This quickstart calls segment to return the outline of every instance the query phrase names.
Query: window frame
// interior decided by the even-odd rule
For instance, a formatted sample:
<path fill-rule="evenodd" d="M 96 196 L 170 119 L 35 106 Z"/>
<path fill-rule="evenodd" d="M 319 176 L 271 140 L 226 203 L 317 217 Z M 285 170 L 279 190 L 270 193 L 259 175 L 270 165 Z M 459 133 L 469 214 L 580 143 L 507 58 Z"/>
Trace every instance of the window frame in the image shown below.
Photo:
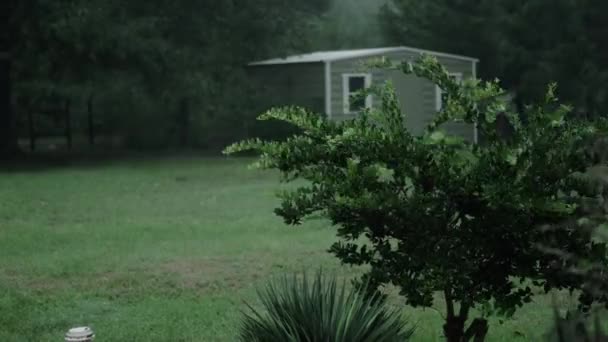
<path fill-rule="evenodd" d="M 435 85 L 435 110 L 438 112 L 442 110 L 443 108 L 443 90 L 438 86 L 440 85 Z M 464 77 L 462 72 L 455 72 L 453 73 L 449 73 L 449 77 L 450 76 L 455 78 L 457 82 L 462 83 Z"/>
<path fill-rule="evenodd" d="M 350 92 L 350 79 L 356 77 L 364 77 L 364 89 L 371 87 L 372 81 L 372 73 L 346 73 L 342 74 L 343 102 L 343 106 L 344 114 L 357 114 L 359 111 L 351 111 L 350 96 L 356 92 Z M 370 93 L 365 99 L 365 108 L 372 108 L 372 97 Z"/>

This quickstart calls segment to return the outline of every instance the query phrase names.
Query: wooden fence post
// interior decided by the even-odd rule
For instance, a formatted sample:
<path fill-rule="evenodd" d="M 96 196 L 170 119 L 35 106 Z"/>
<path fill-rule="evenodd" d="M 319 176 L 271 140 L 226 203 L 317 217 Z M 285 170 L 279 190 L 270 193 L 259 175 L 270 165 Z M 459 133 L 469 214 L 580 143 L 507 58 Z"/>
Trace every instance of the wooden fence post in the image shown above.
<path fill-rule="evenodd" d="M 94 126 L 93 109 L 93 95 L 91 94 L 88 99 L 87 104 L 87 108 L 88 128 L 89 142 L 90 146 L 94 146 L 95 142 L 95 130 Z"/>
<path fill-rule="evenodd" d="M 68 98 L 65 102 L 64 114 L 65 116 L 65 133 L 68 150 L 72 150 L 72 135 L 71 118 L 70 105 L 70 101 Z"/>
<path fill-rule="evenodd" d="M 28 105 L 26 109 L 27 111 L 28 123 L 29 139 L 30 149 L 32 152 L 35 151 L 36 147 L 36 136 L 34 120 L 32 111 L 33 111 L 32 107 Z"/>

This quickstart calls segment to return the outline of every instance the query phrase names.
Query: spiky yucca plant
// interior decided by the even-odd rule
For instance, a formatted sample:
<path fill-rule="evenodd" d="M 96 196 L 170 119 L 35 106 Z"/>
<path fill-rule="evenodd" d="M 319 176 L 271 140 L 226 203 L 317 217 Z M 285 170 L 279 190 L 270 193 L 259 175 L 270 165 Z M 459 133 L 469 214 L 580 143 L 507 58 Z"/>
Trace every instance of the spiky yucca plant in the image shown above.
<path fill-rule="evenodd" d="M 339 287 L 335 276 L 325 276 L 319 270 L 311 283 L 305 273 L 300 278 L 296 275 L 283 277 L 270 282 L 264 289 L 257 291 L 265 311 L 261 312 L 246 304 L 251 312 L 245 313 L 240 332 L 240 341 L 255 342 L 273 342 L 277 341 L 292 342 L 371 342 L 408 341 L 413 331 L 397 311 L 387 307 L 386 303 L 377 295 L 368 295 L 364 290 L 347 289 L 344 283 Z"/>

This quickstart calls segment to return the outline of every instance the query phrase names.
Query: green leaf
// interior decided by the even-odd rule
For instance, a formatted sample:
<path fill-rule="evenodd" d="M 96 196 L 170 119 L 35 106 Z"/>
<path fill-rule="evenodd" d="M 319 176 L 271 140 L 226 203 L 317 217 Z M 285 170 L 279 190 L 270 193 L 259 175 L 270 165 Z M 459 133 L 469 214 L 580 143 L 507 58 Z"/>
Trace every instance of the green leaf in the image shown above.
<path fill-rule="evenodd" d="M 549 84 L 545 97 L 545 102 L 548 103 L 556 102 L 558 100 L 555 94 L 557 89 L 557 83 L 553 83 Z"/>
<path fill-rule="evenodd" d="M 389 169 L 385 166 L 378 164 L 376 165 L 376 169 L 378 180 L 378 181 L 382 183 L 386 183 L 390 182 L 394 180 L 394 170 L 390 169 Z"/>
<path fill-rule="evenodd" d="M 504 103 L 492 103 L 491 105 L 486 108 L 485 117 L 484 117 L 486 122 L 491 124 L 495 123 L 497 119 L 499 114 L 506 112 L 506 107 Z"/>
<path fill-rule="evenodd" d="M 537 201 L 535 207 L 539 209 L 544 211 L 562 215 L 567 214 L 565 215 L 573 214 L 577 207 L 577 205 L 568 203 L 561 201 L 556 201 L 548 199 L 544 201 Z"/>
<path fill-rule="evenodd" d="M 512 151 L 509 151 L 506 156 L 506 160 L 509 165 L 514 166 L 517 164 L 517 159 L 518 159 L 516 154 Z"/>
<path fill-rule="evenodd" d="M 549 117 L 551 127 L 556 127 L 563 126 L 565 123 L 565 117 L 572 111 L 572 107 L 564 105 L 560 105 L 560 107 L 556 110 L 548 114 L 548 119 Z"/>
<path fill-rule="evenodd" d="M 425 135 L 424 140 L 426 144 L 436 144 L 441 142 L 444 141 L 446 136 L 445 133 L 439 130 L 436 130 L 427 135 Z"/>

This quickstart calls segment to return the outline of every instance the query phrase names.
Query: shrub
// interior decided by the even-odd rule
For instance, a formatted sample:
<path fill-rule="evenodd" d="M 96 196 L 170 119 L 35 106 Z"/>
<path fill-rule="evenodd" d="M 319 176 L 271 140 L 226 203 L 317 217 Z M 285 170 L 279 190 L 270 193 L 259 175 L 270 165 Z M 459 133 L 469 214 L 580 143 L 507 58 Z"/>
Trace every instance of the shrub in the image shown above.
<path fill-rule="evenodd" d="M 408 305 L 431 307 L 436 292 L 443 293 L 446 303 L 446 317 L 443 329 L 448 341 L 484 340 L 488 330 L 486 317 L 476 318 L 466 327 L 471 309 L 477 307 L 490 314 L 511 315 L 534 295 L 531 285 L 543 287 L 547 293 L 553 289 L 581 289 L 581 308 L 600 298 L 585 290 L 583 277 L 563 273 L 569 262 L 541 251 L 539 243 L 606 262 L 606 244 L 593 242 L 590 233 L 578 225 L 578 206 L 586 197 L 584 180 L 573 174 L 584 171 L 594 163 L 584 145 L 595 131 L 594 126 L 567 118 L 570 108 L 557 102 L 554 84 L 549 89 L 544 102 L 528 106 L 525 113 L 513 113 L 504 101 L 498 81 L 486 82 L 470 79 L 459 85 L 434 58 L 426 57 L 416 64 L 381 62 L 375 66 L 401 69 L 404 73 L 426 78 L 445 90 L 444 107 L 420 136 L 411 135 L 390 82 L 375 91 L 381 101 L 377 108 L 364 111 L 358 118 L 341 122 L 327 121 L 318 115 L 293 107 L 273 109 L 263 114 L 261 120 L 275 119 L 292 123 L 304 132 L 284 142 L 246 141 L 227 147 L 226 154 L 253 149 L 262 153 L 256 166 L 280 170 L 286 181 L 302 178 L 308 182 L 294 190 L 283 193 L 281 207 L 275 210 L 289 224 L 297 225 L 307 216 L 322 212 L 336 228 L 340 239 L 330 249 L 344 264 L 372 266 L 363 280 L 371 284 L 371 290 L 388 283 L 399 287 Z M 475 144 L 444 132 L 441 127 L 455 119 L 475 126 L 485 138 L 484 144 Z M 513 130 L 507 138 L 501 138 L 495 129 L 498 117 L 506 118 Z M 519 120 L 525 115 L 525 124 Z"/>
<path fill-rule="evenodd" d="M 594 258 L 577 251 L 569 251 L 541 246 L 541 250 L 560 258 L 571 267 L 562 270 L 566 275 L 579 277 L 583 279 L 585 292 L 597 298 L 608 299 L 608 266 L 602 259 Z M 568 311 L 563 318 L 555 308 L 555 319 L 553 328 L 548 334 L 548 341 L 599 342 L 608 342 L 608 336 L 603 332 L 599 316 L 606 314 L 597 309 L 591 317 L 590 312 Z M 579 220 L 579 226 L 591 232 L 596 242 L 608 242 L 608 236 L 606 232 L 606 226 L 602 224 L 608 214 L 606 185 L 607 167 L 600 165 L 596 165 L 580 176 L 586 179 L 590 189 L 599 194 L 598 198 L 590 199 L 580 209 L 584 217 Z M 602 244 L 596 244 L 597 254 L 604 255 Z M 598 144 L 592 143 L 594 149 Z M 592 325 L 592 331 L 588 330 Z"/>
<path fill-rule="evenodd" d="M 277 341 L 294 342 L 306 341 L 311 342 L 358 342 L 407 341 L 413 332 L 398 313 L 388 308 L 379 296 L 368 296 L 364 293 L 355 289 L 347 290 L 344 284 L 338 287 L 336 277 L 325 277 L 319 271 L 311 283 L 304 274 L 302 278 L 284 276 L 281 280 L 272 282 L 262 291 L 257 291 L 266 313 L 258 312 L 250 306 L 251 314 L 245 314 L 240 334 L 241 341 L 251 342 L 273 342 Z"/>
<path fill-rule="evenodd" d="M 593 331 L 589 331 L 589 317 L 585 317 L 579 313 L 575 312 L 568 312 L 565 317 L 561 317 L 557 310 L 555 310 L 555 321 L 553 329 L 547 334 L 547 342 L 608 342 L 608 335 L 605 335 L 600 324 L 599 316 L 595 316 L 593 324 Z"/>

